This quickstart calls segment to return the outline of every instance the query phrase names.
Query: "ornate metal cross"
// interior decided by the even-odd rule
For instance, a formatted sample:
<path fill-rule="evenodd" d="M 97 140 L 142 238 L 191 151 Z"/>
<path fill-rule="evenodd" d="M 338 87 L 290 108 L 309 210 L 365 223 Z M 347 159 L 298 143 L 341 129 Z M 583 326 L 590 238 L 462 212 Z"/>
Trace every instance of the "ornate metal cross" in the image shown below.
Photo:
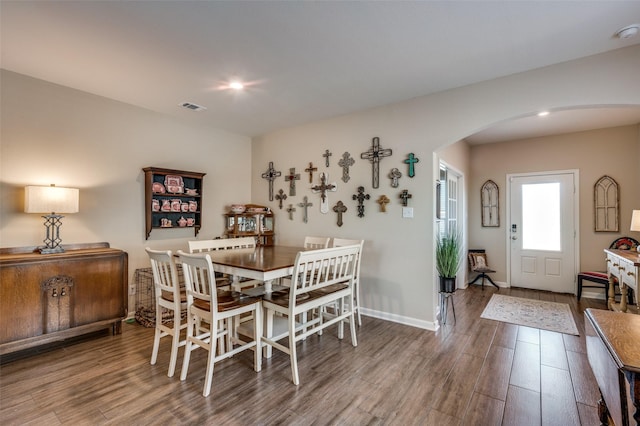
<path fill-rule="evenodd" d="M 380 196 L 376 202 L 380 205 L 380 212 L 386 212 L 386 203 L 387 205 L 390 201 L 390 199 L 384 194 Z"/>
<path fill-rule="evenodd" d="M 350 158 L 350 153 L 346 152 L 342 155 L 342 159 L 339 160 L 338 164 L 343 170 L 343 174 L 342 179 L 345 183 L 349 181 L 350 180 L 349 171 L 349 167 L 353 165 L 355 161 L 351 156 Z"/>
<path fill-rule="evenodd" d="M 273 182 L 275 178 L 281 176 L 281 172 L 274 169 L 273 162 L 269 162 L 269 167 L 267 171 L 261 174 L 262 178 L 267 179 L 269 182 L 269 201 L 273 201 L 274 197 L 273 192 Z"/>
<path fill-rule="evenodd" d="M 309 176 L 309 183 L 312 183 L 313 181 L 313 172 L 318 170 L 317 167 L 313 167 L 313 163 L 311 161 L 309 164 L 309 167 L 305 169 L 305 172 L 308 172 Z"/>
<path fill-rule="evenodd" d="M 347 207 L 344 205 L 342 201 L 338 201 L 336 205 L 333 207 L 333 211 L 337 213 L 338 218 L 337 219 L 337 224 L 340 228 L 343 224 L 342 218 L 343 214 L 343 213 L 347 211 Z"/>
<path fill-rule="evenodd" d="M 275 197 L 275 198 L 279 200 L 279 208 L 282 209 L 283 207 L 283 199 L 284 201 L 287 197 L 287 195 L 285 194 L 283 189 L 280 189 L 278 193 Z"/>
<path fill-rule="evenodd" d="M 306 195 L 303 197 L 303 201 L 302 203 L 298 203 L 298 206 L 303 208 L 303 222 L 306 223 L 308 222 L 308 207 L 313 205 L 313 204 L 308 202 L 308 198 Z"/>
<path fill-rule="evenodd" d="M 414 153 L 408 153 L 408 158 L 403 161 L 405 163 L 409 165 L 408 176 L 412 179 L 415 175 L 414 164 L 420 161 L 419 160 L 419 159 L 414 156 Z"/>
<path fill-rule="evenodd" d="M 332 154 L 328 149 L 326 149 L 324 154 L 322 155 L 325 159 L 325 163 L 326 167 L 329 167 L 329 157 L 333 155 Z"/>
<path fill-rule="evenodd" d="M 390 173 L 389 177 L 391 180 L 391 187 L 396 188 L 399 186 L 399 179 L 402 175 L 402 173 L 397 169 L 399 168 L 393 168 Z"/>
<path fill-rule="evenodd" d="M 372 146 L 367 152 L 361 153 L 361 158 L 369 160 L 372 164 L 372 188 L 379 188 L 379 163 L 380 159 L 392 155 L 392 149 L 381 149 L 379 143 L 379 137 L 374 137 L 372 141 Z"/>
<path fill-rule="evenodd" d="M 359 185 L 358 190 L 358 194 L 355 194 L 352 196 L 353 200 L 357 200 L 358 204 L 357 208 L 358 210 L 358 214 L 357 214 L 360 218 L 364 217 L 364 200 L 368 200 L 370 199 L 370 195 L 364 193 L 364 187 Z"/>
<path fill-rule="evenodd" d="M 412 197 L 411 193 L 410 195 L 407 189 L 403 190 L 399 196 L 402 200 L 402 204 L 403 206 L 407 206 L 408 204 L 408 199 L 412 198 Z"/>
<path fill-rule="evenodd" d="M 289 215 L 289 219 L 292 220 L 293 220 L 293 212 L 297 211 L 296 210 L 296 209 L 291 203 L 288 208 L 285 210 L 287 211 Z"/>
<path fill-rule="evenodd" d="M 337 187 L 335 183 L 327 184 L 328 177 L 326 173 L 320 171 L 320 185 L 316 185 L 311 187 L 312 192 L 321 194 L 321 200 L 320 209 L 321 213 L 328 213 L 329 209 L 327 194 L 328 191 L 333 192 L 337 191 Z"/>
<path fill-rule="evenodd" d="M 291 196 L 295 196 L 296 194 L 296 187 L 295 182 L 296 180 L 300 180 L 300 174 L 296 174 L 295 172 L 295 168 L 290 168 L 289 171 L 289 175 L 285 175 L 285 181 L 291 182 L 290 183 L 289 188 L 289 195 Z"/>

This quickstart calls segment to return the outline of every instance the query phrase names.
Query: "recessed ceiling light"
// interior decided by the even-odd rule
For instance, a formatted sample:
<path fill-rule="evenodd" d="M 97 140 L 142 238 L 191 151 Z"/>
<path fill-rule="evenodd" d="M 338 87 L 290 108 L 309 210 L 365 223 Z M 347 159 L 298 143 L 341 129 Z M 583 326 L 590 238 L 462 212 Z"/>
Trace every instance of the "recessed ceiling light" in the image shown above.
<path fill-rule="evenodd" d="M 617 37 L 621 39 L 626 39 L 631 38 L 637 35 L 640 29 L 640 24 L 633 24 L 622 28 L 615 33 L 616 37 Z"/>
<path fill-rule="evenodd" d="M 244 84 L 241 84 L 243 83 L 236 81 L 234 81 L 229 84 L 229 88 L 236 90 L 240 90 L 244 89 Z"/>
<path fill-rule="evenodd" d="M 548 115 L 551 113 L 548 111 L 542 111 L 537 114 L 539 117 L 543 117 Z"/>

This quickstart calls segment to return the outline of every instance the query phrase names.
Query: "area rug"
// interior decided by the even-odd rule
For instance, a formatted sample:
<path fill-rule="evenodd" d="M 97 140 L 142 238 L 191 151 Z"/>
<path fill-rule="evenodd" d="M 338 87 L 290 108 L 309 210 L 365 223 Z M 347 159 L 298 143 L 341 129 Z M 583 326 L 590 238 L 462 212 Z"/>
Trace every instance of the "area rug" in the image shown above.
<path fill-rule="evenodd" d="M 528 299 L 502 295 L 498 294 L 494 294 L 485 308 L 481 316 L 483 318 L 552 331 L 574 335 L 579 335 L 575 322 L 568 304 Z"/>

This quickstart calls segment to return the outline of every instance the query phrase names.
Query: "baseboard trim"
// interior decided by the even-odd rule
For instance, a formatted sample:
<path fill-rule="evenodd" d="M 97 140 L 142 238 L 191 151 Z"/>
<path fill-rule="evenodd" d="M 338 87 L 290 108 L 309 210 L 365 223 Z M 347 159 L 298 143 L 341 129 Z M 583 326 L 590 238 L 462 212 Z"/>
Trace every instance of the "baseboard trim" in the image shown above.
<path fill-rule="evenodd" d="M 374 310 L 365 308 L 359 308 L 362 315 L 380 319 L 427 330 L 432 331 L 437 331 L 439 328 L 439 324 L 432 322 L 404 316 Z"/>

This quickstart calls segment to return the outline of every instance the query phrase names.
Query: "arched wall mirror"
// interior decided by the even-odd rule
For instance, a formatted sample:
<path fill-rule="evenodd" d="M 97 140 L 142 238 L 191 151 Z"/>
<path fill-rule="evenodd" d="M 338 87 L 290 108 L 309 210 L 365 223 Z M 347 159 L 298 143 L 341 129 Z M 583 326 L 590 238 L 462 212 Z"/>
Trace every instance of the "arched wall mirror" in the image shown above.
<path fill-rule="evenodd" d="M 482 227 L 500 227 L 499 212 L 499 190 L 497 185 L 493 180 L 488 180 L 481 186 L 481 205 Z"/>
<path fill-rule="evenodd" d="M 605 175 L 598 180 L 594 186 L 594 230 L 597 232 L 619 232 L 619 188 L 617 182 L 611 177 Z"/>

